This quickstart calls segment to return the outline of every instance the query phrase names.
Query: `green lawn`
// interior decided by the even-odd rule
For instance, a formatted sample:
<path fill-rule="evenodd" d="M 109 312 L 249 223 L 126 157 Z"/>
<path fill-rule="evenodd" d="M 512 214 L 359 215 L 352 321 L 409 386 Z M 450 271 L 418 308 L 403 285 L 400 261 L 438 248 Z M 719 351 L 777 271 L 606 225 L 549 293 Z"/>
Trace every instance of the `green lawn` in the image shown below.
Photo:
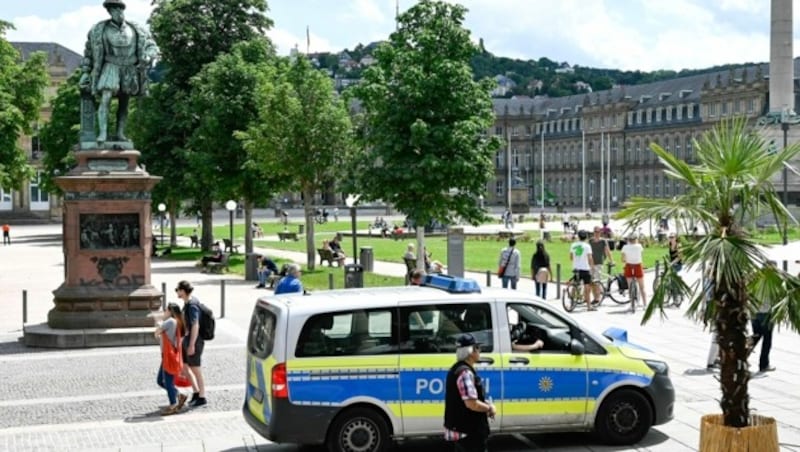
<path fill-rule="evenodd" d="M 324 290 L 329 289 L 329 274 L 333 274 L 333 288 L 344 288 L 344 276 L 343 269 L 336 267 L 329 267 L 318 267 L 312 271 L 304 270 L 301 279 L 305 288 L 309 290 Z M 372 273 L 364 273 L 364 287 L 391 286 L 404 285 L 404 277 L 385 276 Z M 173 260 L 192 261 L 199 261 L 203 253 L 196 248 L 177 247 L 172 249 L 172 253 L 166 257 Z M 245 275 L 244 254 L 235 254 L 230 256 L 229 264 L 230 268 L 230 273 L 242 276 Z M 274 259 L 279 266 L 290 261 L 285 259 Z"/>

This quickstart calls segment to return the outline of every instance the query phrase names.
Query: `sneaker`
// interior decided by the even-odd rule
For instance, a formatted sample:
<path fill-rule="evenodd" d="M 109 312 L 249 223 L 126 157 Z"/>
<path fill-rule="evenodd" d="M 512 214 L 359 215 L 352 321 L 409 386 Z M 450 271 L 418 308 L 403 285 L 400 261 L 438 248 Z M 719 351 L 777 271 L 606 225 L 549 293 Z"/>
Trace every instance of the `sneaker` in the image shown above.
<path fill-rule="evenodd" d="M 198 407 L 203 406 L 207 404 L 207 402 L 206 398 L 200 397 L 193 401 L 188 404 L 193 407 Z"/>
<path fill-rule="evenodd" d="M 265 285 L 261 284 L 258 285 L 254 287 L 257 289 L 265 288 Z"/>
<path fill-rule="evenodd" d="M 760 368 L 759 372 L 763 372 L 761 373 L 767 372 L 771 372 L 776 370 L 776 367 L 774 366 L 768 366 L 764 368 Z"/>
<path fill-rule="evenodd" d="M 180 394 L 178 397 L 177 409 L 178 411 L 182 409 L 184 406 L 186 402 L 187 398 L 187 396 L 183 394 Z"/>
<path fill-rule="evenodd" d="M 194 392 L 191 399 L 190 400 L 190 405 L 195 402 L 199 399 L 199 392 Z"/>
<path fill-rule="evenodd" d="M 160 411 L 161 416 L 167 416 L 177 414 L 179 409 L 177 405 L 173 405 L 165 408 Z"/>

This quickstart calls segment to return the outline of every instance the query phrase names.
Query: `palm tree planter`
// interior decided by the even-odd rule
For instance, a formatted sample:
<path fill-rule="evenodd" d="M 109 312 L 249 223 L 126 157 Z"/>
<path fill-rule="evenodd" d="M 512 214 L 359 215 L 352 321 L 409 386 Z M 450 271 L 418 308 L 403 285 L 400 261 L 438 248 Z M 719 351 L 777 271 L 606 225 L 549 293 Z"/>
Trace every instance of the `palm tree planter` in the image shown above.
<path fill-rule="evenodd" d="M 670 199 L 633 199 L 618 215 L 634 225 L 661 217 L 686 218 L 694 224 L 704 224 L 708 231 L 706 235 L 685 240 L 682 244 L 682 259 L 685 266 L 710 266 L 709 281 L 713 284 L 709 301 L 705 302 L 704 290 L 698 290 L 698 282 L 691 288 L 667 265 L 667 271 L 641 321 L 645 324 L 657 311 L 663 314 L 663 304 L 667 294 L 676 291 L 691 299 L 687 314 L 715 326 L 720 353 L 721 414 L 704 415 L 701 424 L 701 451 L 778 451 L 777 428 L 774 419 L 751 414 L 748 387 L 750 376 L 747 360 L 752 347 L 748 342 L 747 327 L 751 315 L 767 302 L 773 322 L 787 322 L 794 330 L 800 330 L 800 280 L 766 263 L 768 258 L 742 227 L 749 220 L 769 212 L 783 228 L 794 220 L 781 202 L 772 178 L 800 152 L 800 147 L 794 145 L 773 153 L 768 143 L 741 118 L 721 122 L 694 144 L 698 164 L 687 164 L 654 143 L 650 146 L 665 167 L 665 175 L 686 187 L 685 192 Z"/>

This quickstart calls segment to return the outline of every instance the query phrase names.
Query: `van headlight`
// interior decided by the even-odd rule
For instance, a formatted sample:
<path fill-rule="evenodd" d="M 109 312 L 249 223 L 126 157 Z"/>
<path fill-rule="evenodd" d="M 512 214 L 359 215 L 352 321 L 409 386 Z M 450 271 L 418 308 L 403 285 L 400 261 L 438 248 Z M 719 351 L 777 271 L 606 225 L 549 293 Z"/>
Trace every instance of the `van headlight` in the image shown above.
<path fill-rule="evenodd" d="M 643 361 L 657 374 L 668 375 L 669 367 L 667 363 L 662 361 L 648 360 Z"/>

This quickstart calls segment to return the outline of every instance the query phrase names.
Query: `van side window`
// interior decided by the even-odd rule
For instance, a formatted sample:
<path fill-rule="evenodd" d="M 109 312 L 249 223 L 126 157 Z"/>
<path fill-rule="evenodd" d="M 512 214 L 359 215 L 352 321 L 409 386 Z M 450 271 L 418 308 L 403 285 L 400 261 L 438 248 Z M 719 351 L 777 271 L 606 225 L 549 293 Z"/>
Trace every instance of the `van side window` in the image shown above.
<path fill-rule="evenodd" d="M 294 356 L 301 357 L 337 356 L 358 355 L 375 355 L 397 353 L 398 348 L 392 334 L 393 317 L 397 314 L 390 309 L 379 309 L 375 310 L 363 310 L 347 311 L 314 315 L 307 320 L 301 331 Z"/>
<path fill-rule="evenodd" d="M 486 303 L 479 304 L 449 304 L 410 306 L 401 308 L 398 340 L 400 352 L 406 354 L 429 353 L 455 353 L 456 347 L 456 340 L 460 334 L 468 332 L 473 334 L 482 344 L 482 350 L 490 353 L 493 349 L 493 329 L 490 305 Z"/>
<path fill-rule="evenodd" d="M 271 354 L 273 349 L 276 320 L 275 314 L 268 310 L 260 306 L 255 308 L 255 311 L 251 321 L 250 332 L 248 339 L 248 348 L 251 353 L 259 358 L 265 358 Z"/>

